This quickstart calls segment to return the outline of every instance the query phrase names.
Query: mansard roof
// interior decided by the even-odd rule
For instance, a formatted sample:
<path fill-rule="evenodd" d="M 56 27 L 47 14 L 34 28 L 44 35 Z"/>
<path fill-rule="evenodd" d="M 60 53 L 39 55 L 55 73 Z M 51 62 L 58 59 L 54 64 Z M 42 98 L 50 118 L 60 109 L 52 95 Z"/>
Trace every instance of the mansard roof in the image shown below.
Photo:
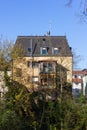
<path fill-rule="evenodd" d="M 58 48 L 58 54 L 55 56 L 72 56 L 71 47 L 69 47 L 69 45 L 67 41 L 66 36 L 18 36 L 16 40 L 16 44 L 20 45 L 26 52 L 26 56 L 30 56 L 29 49 L 33 50 L 32 51 L 32 56 L 42 56 L 44 55 L 41 55 L 41 48 L 47 48 L 47 55 L 44 56 L 53 56 L 54 55 L 52 51 L 54 47 L 55 48 Z"/>

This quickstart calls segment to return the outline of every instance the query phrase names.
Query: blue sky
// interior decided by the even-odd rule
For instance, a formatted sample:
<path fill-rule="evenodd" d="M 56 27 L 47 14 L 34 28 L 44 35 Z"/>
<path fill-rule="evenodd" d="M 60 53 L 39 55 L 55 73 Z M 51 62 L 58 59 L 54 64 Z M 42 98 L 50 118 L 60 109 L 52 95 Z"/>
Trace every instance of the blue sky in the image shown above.
<path fill-rule="evenodd" d="M 80 21 L 80 17 L 78 17 L 79 12 L 80 8 L 81 10 L 79 0 L 77 0 L 73 2 L 71 7 L 66 7 L 65 4 L 67 0 L 0 0 L 0 34 L 3 35 L 4 38 L 9 38 L 7 39 L 16 41 L 17 36 L 22 35 L 42 35 L 46 34 L 49 30 L 51 31 L 51 35 L 57 35 L 62 36 L 66 35 L 68 41 L 70 46 L 71 46 L 77 55 L 80 55 L 81 60 L 80 61 L 78 64 L 77 68 L 80 69 L 82 69 L 87 68 L 87 44 L 87 23 L 82 22 Z"/>

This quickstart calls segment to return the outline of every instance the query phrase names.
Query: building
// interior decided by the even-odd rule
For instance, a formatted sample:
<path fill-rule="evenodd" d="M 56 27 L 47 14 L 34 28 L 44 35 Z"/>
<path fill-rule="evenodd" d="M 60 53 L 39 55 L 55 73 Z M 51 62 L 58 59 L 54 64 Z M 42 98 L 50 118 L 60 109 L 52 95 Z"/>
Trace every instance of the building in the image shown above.
<path fill-rule="evenodd" d="M 83 75 L 82 80 L 83 78 L 83 85 L 82 87 L 83 91 L 83 95 L 86 96 L 87 96 L 87 69 L 83 69 L 82 72 L 83 70 Z"/>
<path fill-rule="evenodd" d="M 82 90 L 82 81 L 83 83 L 82 79 L 83 73 L 81 70 L 73 70 L 72 81 L 72 93 L 75 97 L 75 95 L 78 96 L 81 94 Z"/>
<path fill-rule="evenodd" d="M 13 62 L 13 79 L 25 85 L 30 91 L 33 90 L 43 90 L 47 89 L 49 90 L 60 89 L 61 85 L 67 82 L 71 83 L 72 81 L 72 56 L 71 47 L 69 47 L 68 40 L 67 42 L 66 36 L 54 36 L 47 35 L 43 36 L 19 36 L 17 37 L 15 45 L 21 46 L 25 51 L 25 56 L 22 58 L 17 59 L 14 61 Z"/>
<path fill-rule="evenodd" d="M 72 88 L 73 92 L 72 90 L 73 94 L 73 95 L 80 96 L 78 95 L 83 94 L 85 97 L 87 94 L 87 69 L 82 69 L 84 70 L 73 70 L 72 84 Z"/>

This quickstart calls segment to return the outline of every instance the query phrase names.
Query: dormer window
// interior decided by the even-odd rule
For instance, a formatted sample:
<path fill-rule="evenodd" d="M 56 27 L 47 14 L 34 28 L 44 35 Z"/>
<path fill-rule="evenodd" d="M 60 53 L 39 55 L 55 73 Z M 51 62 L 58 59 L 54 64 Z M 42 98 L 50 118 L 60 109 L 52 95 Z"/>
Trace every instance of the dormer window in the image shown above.
<path fill-rule="evenodd" d="M 43 37 L 43 41 L 46 41 L 45 37 L 44 39 Z"/>
<path fill-rule="evenodd" d="M 32 51 L 31 48 L 28 48 L 28 52 L 31 56 L 32 55 Z"/>
<path fill-rule="evenodd" d="M 47 53 L 47 48 L 41 48 L 41 53 L 42 55 L 46 55 Z"/>
<path fill-rule="evenodd" d="M 31 52 L 31 48 L 28 48 L 28 52 L 30 53 Z"/>
<path fill-rule="evenodd" d="M 53 48 L 53 54 L 56 55 L 58 54 L 58 50 L 60 49 L 57 48 Z"/>

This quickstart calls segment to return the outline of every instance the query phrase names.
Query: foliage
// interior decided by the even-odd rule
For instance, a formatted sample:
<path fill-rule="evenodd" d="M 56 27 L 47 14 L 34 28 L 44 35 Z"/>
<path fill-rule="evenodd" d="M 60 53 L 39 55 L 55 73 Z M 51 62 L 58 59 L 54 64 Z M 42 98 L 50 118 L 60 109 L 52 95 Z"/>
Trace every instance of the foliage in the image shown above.
<path fill-rule="evenodd" d="M 61 100 L 55 99 L 57 100 L 48 100 L 48 101 L 44 98 L 40 99 L 41 93 L 43 98 L 43 93 L 37 92 L 29 92 L 26 87 L 21 84 L 17 83 L 19 82 L 12 81 L 9 79 L 5 81 L 8 82 L 8 91 L 5 95 L 5 96 L 4 100 L 1 100 L 0 113 L 0 129 L 3 130 L 7 129 L 9 130 L 13 129 L 12 130 L 16 129 L 17 130 L 45 130 L 84 130 L 82 129 L 86 130 L 87 124 L 87 106 L 86 102 L 81 102 L 81 100 L 77 100 L 79 101 L 77 102 L 71 98 L 70 99 L 68 94 L 65 99 L 64 96 Z M 64 91 L 67 86 L 68 86 L 69 88 L 70 84 L 65 84 Z M 66 94 L 67 90 L 62 94 Z M 10 121 L 10 125 L 9 123 Z"/>
<path fill-rule="evenodd" d="M 3 69 L 8 68 L 8 70 L 11 70 L 12 66 L 12 63 L 13 59 L 17 59 L 19 57 L 23 57 L 25 54 L 25 52 L 23 48 L 19 45 L 14 45 L 14 42 L 12 41 L 7 40 L 9 39 L 4 39 L 4 41 L 1 37 L 0 42 L 0 70 L 5 70 Z"/>
<path fill-rule="evenodd" d="M 3 130 L 16 130 L 14 129 L 19 130 L 20 127 L 21 129 L 21 123 L 19 118 L 15 112 L 16 111 L 9 110 L 5 110 L 7 109 L 3 110 L 3 113 L 0 113 L 0 129 Z M 0 112 L 1 112 L 1 111 L 0 110 Z"/>
<path fill-rule="evenodd" d="M 12 49 L 11 55 L 10 55 L 12 59 L 17 59 L 19 57 L 17 56 L 22 57 L 25 55 L 25 51 L 21 46 L 20 44 L 15 44 L 13 48 Z"/>
<path fill-rule="evenodd" d="M 77 103 L 73 101 L 68 101 L 70 102 L 66 105 L 68 105 L 66 110 L 66 114 L 64 120 L 64 124 L 65 130 L 84 130 L 82 129 L 86 130 L 87 122 L 86 123 L 87 117 L 87 109 L 86 111 L 87 107 L 86 103 L 85 105 L 78 103 Z"/>

